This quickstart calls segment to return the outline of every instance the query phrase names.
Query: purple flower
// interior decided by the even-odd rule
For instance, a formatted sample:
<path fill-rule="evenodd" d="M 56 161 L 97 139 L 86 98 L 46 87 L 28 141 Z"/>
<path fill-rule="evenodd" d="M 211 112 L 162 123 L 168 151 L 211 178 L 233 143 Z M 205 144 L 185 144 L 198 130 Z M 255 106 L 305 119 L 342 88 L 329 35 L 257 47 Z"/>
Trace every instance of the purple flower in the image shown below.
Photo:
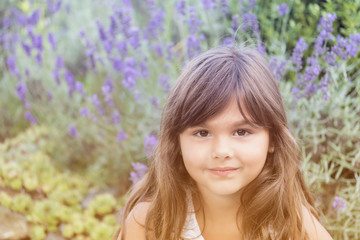
<path fill-rule="evenodd" d="M 243 21 L 242 29 L 243 31 L 247 31 L 249 29 L 253 32 L 255 36 L 260 36 L 260 32 L 258 22 L 257 16 L 256 14 L 248 13 L 244 13 L 242 17 L 242 23 Z"/>
<path fill-rule="evenodd" d="M 76 87 L 75 84 L 76 86 L 75 78 L 70 71 L 65 71 L 64 76 L 65 79 L 68 86 L 69 91 L 69 95 L 71 98 L 73 93 L 76 89 L 74 88 Z"/>
<path fill-rule="evenodd" d="M 88 117 L 89 115 L 89 109 L 86 107 L 82 107 L 79 111 L 80 115 L 85 116 L 83 117 Z"/>
<path fill-rule="evenodd" d="M 35 59 L 38 65 L 41 66 L 42 62 L 42 57 L 41 53 L 38 53 L 35 57 Z"/>
<path fill-rule="evenodd" d="M 237 31 L 238 27 L 238 15 L 233 15 L 232 18 L 232 29 L 235 33 Z"/>
<path fill-rule="evenodd" d="M 78 135 L 76 128 L 74 125 L 70 125 L 69 127 L 69 131 L 70 135 L 74 138 L 76 138 Z"/>
<path fill-rule="evenodd" d="M 25 106 L 26 98 L 26 94 L 27 88 L 25 83 L 23 83 L 19 82 L 16 86 L 16 93 L 18 97 Z"/>
<path fill-rule="evenodd" d="M 186 2 L 185 0 L 180 0 L 176 2 L 175 1 L 175 6 L 177 10 L 177 11 L 180 15 L 185 16 L 185 12 Z"/>
<path fill-rule="evenodd" d="M 60 79 L 59 72 L 56 70 L 53 71 L 53 76 L 57 84 L 60 85 L 61 83 L 60 84 Z"/>
<path fill-rule="evenodd" d="M 16 65 L 15 59 L 11 57 L 8 57 L 6 60 L 6 62 L 10 71 L 10 72 L 13 76 L 17 76 L 19 75 L 19 71 Z"/>
<path fill-rule="evenodd" d="M 332 34 L 333 30 L 332 25 L 333 22 L 336 18 L 336 14 L 327 13 L 324 17 L 321 17 L 321 18 L 318 25 L 318 31 L 320 31 L 320 32 L 315 42 L 314 47 L 314 54 L 315 56 L 319 56 L 326 52 L 327 48 L 323 45 L 326 40 L 334 40 L 334 36 Z"/>
<path fill-rule="evenodd" d="M 111 60 L 112 66 L 112 67 L 115 71 L 120 72 L 122 71 L 124 66 L 123 65 L 122 59 L 120 56 L 118 57 L 109 58 L 110 62 Z"/>
<path fill-rule="evenodd" d="M 233 38 L 229 37 L 225 38 L 221 43 L 221 45 L 227 46 L 228 45 L 234 45 L 235 42 Z"/>
<path fill-rule="evenodd" d="M 333 203 L 333 208 L 334 206 L 335 211 L 340 212 L 340 213 L 343 212 L 346 207 L 346 204 L 345 199 L 342 198 L 338 196 L 335 196 Z"/>
<path fill-rule="evenodd" d="M 134 170 L 130 173 L 130 177 L 129 179 L 132 183 L 134 185 L 144 177 L 148 168 L 147 166 L 141 163 L 131 163 L 132 166 Z"/>
<path fill-rule="evenodd" d="M 299 38 L 293 52 L 291 57 L 290 59 L 295 66 L 295 70 L 298 72 L 302 67 L 302 63 L 303 51 L 306 50 L 307 46 L 307 44 L 303 38 Z"/>
<path fill-rule="evenodd" d="M 279 58 L 272 57 L 269 63 L 270 68 L 272 71 L 274 77 L 279 81 L 281 81 L 282 77 L 285 73 L 287 62 L 288 61 L 277 59 Z"/>
<path fill-rule="evenodd" d="M 30 57 L 31 53 L 31 47 L 23 42 L 21 42 L 21 44 L 27 56 Z"/>
<path fill-rule="evenodd" d="M 170 78 L 168 75 L 161 75 L 159 78 L 158 82 L 159 84 L 162 88 L 165 93 L 169 93 L 170 91 L 170 89 L 171 87 L 169 82 Z"/>
<path fill-rule="evenodd" d="M 350 38 L 351 42 L 352 42 L 357 45 L 359 46 L 360 44 L 360 33 L 355 33 L 357 34 L 350 34 Z"/>
<path fill-rule="evenodd" d="M 101 87 L 101 88 L 104 99 L 104 103 L 105 102 L 107 106 L 111 107 L 114 106 L 114 105 L 111 93 L 112 93 L 112 87 L 106 84 Z"/>
<path fill-rule="evenodd" d="M 159 99 L 155 97 L 153 97 L 150 99 L 150 103 L 156 108 L 159 108 Z"/>
<path fill-rule="evenodd" d="M 202 4 L 204 9 L 207 10 L 216 8 L 216 0 L 201 0 Z"/>
<path fill-rule="evenodd" d="M 288 5 L 285 3 L 283 3 L 277 6 L 278 13 L 279 11 L 279 16 L 281 17 L 287 14 L 288 14 L 289 10 Z"/>
<path fill-rule="evenodd" d="M 113 122 L 115 125 L 119 123 L 121 118 L 121 117 L 117 109 L 114 109 L 112 115 L 111 115 Z"/>
<path fill-rule="evenodd" d="M 202 23 L 198 18 L 196 13 L 196 9 L 193 7 L 189 7 L 189 10 L 190 16 L 188 21 L 189 31 L 190 34 L 193 35 L 197 34 L 199 31 L 199 25 L 200 27 Z"/>
<path fill-rule="evenodd" d="M 148 156 L 146 157 L 150 157 L 154 149 L 157 144 L 157 138 L 153 135 L 147 135 L 145 138 L 144 144 L 144 148 L 145 154 Z"/>
<path fill-rule="evenodd" d="M 137 81 L 137 77 L 138 78 L 140 74 L 135 67 L 136 63 L 136 59 L 132 57 L 131 57 L 125 60 L 125 67 L 123 72 L 124 76 L 124 78 L 122 82 L 125 87 L 131 90 L 134 86 Z"/>
<path fill-rule="evenodd" d="M 332 79 L 330 77 L 329 73 L 327 73 L 321 78 L 319 86 L 322 92 L 323 96 L 323 100 L 326 101 L 328 100 L 328 86 L 330 83 Z"/>
<path fill-rule="evenodd" d="M 323 58 L 325 62 L 331 66 L 335 66 L 336 64 L 336 54 L 332 51 L 328 51 L 326 55 Z"/>
<path fill-rule="evenodd" d="M 133 28 L 133 30 L 132 28 L 130 32 L 129 30 L 129 34 L 130 36 L 128 40 L 131 46 L 135 49 L 136 49 L 140 46 L 140 42 L 139 29 L 137 28 Z"/>
<path fill-rule="evenodd" d="M 256 0 L 249 0 L 248 6 L 246 6 L 250 9 L 254 9 L 255 8 Z"/>
<path fill-rule="evenodd" d="M 56 41 L 54 35 L 51 33 L 49 33 L 48 36 L 48 40 L 51 46 L 53 51 L 55 51 L 56 47 Z"/>
<path fill-rule="evenodd" d="M 94 94 L 90 99 L 89 97 L 89 102 L 91 102 L 96 108 L 98 112 L 101 116 L 105 114 L 105 111 L 99 99 L 97 94 Z"/>
<path fill-rule="evenodd" d="M 62 1 L 60 0 L 55 3 L 54 2 L 53 0 L 47 0 L 47 6 L 48 10 L 50 13 L 54 13 L 58 11 L 61 7 L 62 3 Z"/>
<path fill-rule="evenodd" d="M 102 24 L 98 21 L 96 21 L 97 26 L 98 30 L 98 32 L 100 39 L 102 42 L 106 42 L 107 40 L 107 38 L 105 30 Z"/>
<path fill-rule="evenodd" d="M 31 112 L 27 110 L 24 115 L 25 117 L 30 123 L 35 124 L 37 123 L 37 119 L 30 113 Z"/>
<path fill-rule="evenodd" d="M 147 27 L 146 38 L 149 39 L 156 39 L 164 30 L 163 23 L 165 19 L 165 11 L 162 9 L 158 9 L 154 11 Z"/>
<path fill-rule="evenodd" d="M 162 56 L 163 55 L 163 51 L 161 45 L 160 44 L 156 44 L 151 48 L 159 55 L 157 56 Z"/>
<path fill-rule="evenodd" d="M 117 141 L 120 142 L 125 141 L 123 140 L 127 139 L 128 136 L 125 131 L 121 130 L 120 132 L 119 130 L 117 137 Z"/>
<path fill-rule="evenodd" d="M 221 12 L 225 14 L 229 13 L 228 4 L 228 0 L 220 0 L 221 8 Z"/>
<path fill-rule="evenodd" d="M 58 70 L 59 70 L 64 67 L 64 61 L 62 57 L 61 56 L 57 56 L 55 63 L 55 69 Z"/>
<path fill-rule="evenodd" d="M 38 23 L 39 17 L 39 11 L 40 13 L 39 9 L 38 9 L 34 11 L 27 20 L 27 23 L 30 25 L 36 25 Z"/>
<path fill-rule="evenodd" d="M 332 48 L 332 50 L 336 55 L 341 57 L 344 60 L 346 60 L 350 58 L 350 57 L 354 57 L 357 53 L 358 52 L 358 48 L 355 43 L 349 41 L 347 37 L 345 38 L 339 35 L 337 37 L 337 41 L 336 45 Z"/>
<path fill-rule="evenodd" d="M 306 81 L 307 80 L 315 80 L 315 79 L 320 73 L 321 69 L 320 65 L 315 57 L 311 57 L 307 59 L 307 62 L 308 66 L 305 70 L 306 73 L 304 77 Z"/>

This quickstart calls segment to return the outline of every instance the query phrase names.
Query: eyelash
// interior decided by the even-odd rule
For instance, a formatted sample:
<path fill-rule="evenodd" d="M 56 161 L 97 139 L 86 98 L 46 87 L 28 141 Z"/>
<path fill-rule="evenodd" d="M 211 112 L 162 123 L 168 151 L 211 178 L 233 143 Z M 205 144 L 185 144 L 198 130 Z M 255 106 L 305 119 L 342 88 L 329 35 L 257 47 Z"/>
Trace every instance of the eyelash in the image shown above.
<path fill-rule="evenodd" d="M 235 131 L 234 134 L 235 134 L 239 131 L 241 131 L 245 134 L 241 135 L 236 135 L 238 136 L 242 136 L 240 137 L 246 136 L 252 133 L 248 130 L 244 129 L 239 129 Z M 206 130 L 199 130 L 195 132 L 194 135 L 200 137 L 208 137 L 206 136 L 201 136 L 199 135 L 201 131 L 202 132 L 206 132 L 208 134 L 210 133 Z"/>

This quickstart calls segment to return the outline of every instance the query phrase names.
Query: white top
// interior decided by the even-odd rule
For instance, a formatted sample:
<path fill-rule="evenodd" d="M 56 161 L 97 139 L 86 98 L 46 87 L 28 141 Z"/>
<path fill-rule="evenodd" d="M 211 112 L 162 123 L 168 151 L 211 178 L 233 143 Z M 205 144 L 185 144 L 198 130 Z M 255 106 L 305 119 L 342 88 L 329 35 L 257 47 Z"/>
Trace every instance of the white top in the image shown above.
<path fill-rule="evenodd" d="M 187 194 L 188 204 L 188 211 L 186 219 L 182 232 L 181 237 L 184 239 L 189 240 L 204 240 L 204 239 L 201 234 L 201 233 L 196 217 L 193 205 L 192 198 L 190 193 Z"/>

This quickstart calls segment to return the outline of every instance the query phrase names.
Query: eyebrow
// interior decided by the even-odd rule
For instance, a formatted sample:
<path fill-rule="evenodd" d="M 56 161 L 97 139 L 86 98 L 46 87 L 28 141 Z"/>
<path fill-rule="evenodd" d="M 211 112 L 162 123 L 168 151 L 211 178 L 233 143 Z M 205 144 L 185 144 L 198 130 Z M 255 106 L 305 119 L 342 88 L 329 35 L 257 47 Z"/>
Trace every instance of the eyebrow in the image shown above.
<path fill-rule="evenodd" d="M 230 124 L 228 125 L 231 127 L 248 126 L 255 127 L 256 125 L 255 126 L 250 123 L 244 119 L 242 120 L 233 122 Z M 204 122 L 193 126 L 191 126 L 191 128 L 200 127 L 208 128 L 209 126 Z"/>

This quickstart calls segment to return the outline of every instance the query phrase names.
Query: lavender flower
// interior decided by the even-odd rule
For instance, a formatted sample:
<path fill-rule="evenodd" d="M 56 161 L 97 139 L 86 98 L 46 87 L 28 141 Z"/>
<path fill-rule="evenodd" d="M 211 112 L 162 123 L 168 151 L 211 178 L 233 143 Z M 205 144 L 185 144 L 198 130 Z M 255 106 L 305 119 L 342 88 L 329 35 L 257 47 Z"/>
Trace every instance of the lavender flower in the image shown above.
<path fill-rule="evenodd" d="M 8 57 L 6 60 L 6 62 L 10 71 L 10 73 L 14 76 L 19 76 L 19 74 L 20 74 L 18 69 L 16 65 L 15 58 L 11 57 Z"/>
<path fill-rule="evenodd" d="M 159 78 L 158 82 L 159 84 L 162 88 L 165 93 L 169 93 L 170 91 L 171 86 L 170 85 L 169 81 L 170 77 L 167 75 L 161 75 Z"/>
<path fill-rule="evenodd" d="M 299 38 L 297 42 L 294 50 L 290 59 L 295 66 L 295 69 L 297 72 L 301 70 L 302 66 L 302 63 L 303 51 L 306 50 L 307 46 L 307 44 L 303 38 Z"/>
<path fill-rule="evenodd" d="M 163 23 L 165 19 L 165 11 L 162 9 L 158 9 L 152 14 L 152 18 L 151 18 L 147 27 L 147 31 L 145 37 L 148 39 L 156 39 L 164 30 Z"/>
<path fill-rule="evenodd" d="M 57 84 L 60 85 L 61 83 L 60 84 L 60 79 L 59 72 L 56 70 L 53 71 L 53 76 Z"/>
<path fill-rule="evenodd" d="M 175 3 L 175 8 L 176 8 L 178 13 L 183 16 L 185 16 L 185 12 L 186 2 L 185 0 L 180 0 L 176 2 Z"/>
<path fill-rule="evenodd" d="M 306 74 L 304 76 L 305 80 L 315 80 L 316 78 L 320 73 L 321 69 L 320 65 L 315 57 L 311 57 L 307 59 L 307 62 L 308 66 L 305 70 Z"/>
<path fill-rule="evenodd" d="M 57 70 L 61 70 L 59 69 L 64 68 L 64 61 L 62 57 L 61 56 L 57 56 L 56 60 L 55 61 L 55 69 Z"/>
<path fill-rule="evenodd" d="M 326 52 L 327 48 L 323 45 L 326 40 L 334 40 L 334 36 L 332 34 L 333 30 L 332 25 L 333 22 L 336 18 L 336 14 L 327 13 L 325 16 L 320 19 L 318 26 L 318 31 L 320 31 L 320 32 L 315 42 L 314 47 L 314 54 L 315 56 L 319 56 Z"/>
<path fill-rule="evenodd" d="M 234 38 L 228 37 L 224 39 L 221 43 L 221 45 L 227 46 L 228 45 L 234 45 L 235 41 L 232 39 Z"/>
<path fill-rule="evenodd" d="M 27 56 L 30 57 L 31 53 L 31 47 L 23 42 L 21 44 Z"/>
<path fill-rule="evenodd" d="M 121 117 L 117 109 L 114 109 L 111 116 L 112 119 L 114 124 L 116 125 L 117 124 L 120 122 Z"/>
<path fill-rule="evenodd" d="M 201 46 L 200 42 L 205 38 L 203 35 L 197 36 L 197 35 L 199 31 L 199 26 L 202 24 L 200 20 L 198 20 L 195 9 L 194 7 L 189 7 L 190 17 L 188 21 L 189 31 L 190 35 L 188 38 L 186 43 L 187 47 L 187 53 L 189 58 L 191 58 L 198 54 L 201 50 Z"/>
<path fill-rule="evenodd" d="M 342 212 L 343 212 L 346 207 L 346 204 L 345 199 L 342 198 L 338 196 L 335 196 L 333 203 L 333 206 L 336 211 L 341 213 Z"/>
<path fill-rule="evenodd" d="M 233 15 L 232 18 L 232 29 L 235 33 L 237 31 L 238 27 L 238 15 Z"/>
<path fill-rule="evenodd" d="M 157 138 L 153 135 L 147 135 L 145 138 L 144 144 L 144 148 L 145 154 L 148 156 L 146 157 L 150 157 L 154 149 L 157 144 Z"/>
<path fill-rule="evenodd" d="M 59 11 L 59 8 L 60 10 L 62 4 L 62 0 L 60 0 L 55 3 L 54 2 L 53 0 L 47 0 L 47 6 L 48 10 L 50 13 L 54 13 L 58 11 Z"/>
<path fill-rule="evenodd" d="M 216 0 L 201 0 L 204 10 L 208 10 L 216 8 Z"/>
<path fill-rule="evenodd" d="M 246 6 L 250 9 L 254 9 L 255 8 L 256 0 L 249 0 L 248 6 Z"/>
<path fill-rule="evenodd" d="M 30 123 L 35 124 L 37 123 L 37 119 L 30 113 L 31 112 L 27 110 L 24 115 L 25 117 Z"/>
<path fill-rule="evenodd" d="M 39 13 L 40 13 L 39 9 L 38 9 L 34 11 L 27 20 L 27 23 L 30 25 L 36 25 L 38 23 L 39 19 Z"/>
<path fill-rule="evenodd" d="M 75 78 L 70 71 L 65 71 L 64 76 L 64 77 L 68 86 L 69 95 L 71 98 L 73 93 L 76 89 L 76 87 L 75 84 L 76 86 Z"/>
<path fill-rule="evenodd" d="M 128 136 L 125 131 L 121 130 L 120 132 L 119 130 L 117 137 L 117 141 L 120 142 L 125 141 L 123 140 L 127 139 Z"/>
<path fill-rule="evenodd" d="M 125 63 L 125 67 L 123 72 L 124 76 L 124 78 L 122 82 L 125 87 L 131 90 L 132 90 L 134 86 L 137 81 L 138 76 L 139 78 L 140 73 L 136 70 L 135 66 L 136 62 L 135 58 L 131 57 L 131 58 L 126 59 Z"/>
<path fill-rule="evenodd" d="M 141 163 L 131 163 L 132 166 L 134 170 L 130 173 L 130 177 L 129 179 L 132 183 L 134 185 L 144 177 L 148 168 L 147 166 Z"/>
<path fill-rule="evenodd" d="M 357 53 L 358 51 L 358 47 L 356 44 L 357 39 L 355 39 L 355 43 L 354 43 L 347 38 L 348 37 L 345 38 L 339 35 L 337 37 L 337 41 L 336 45 L 332 48 L 332 50 L 336 55 L 341 57 L 344 60 L 346 60 L 350 58 L 350 57 L 354 57 Z"/>
<path fill-rule="evenodd" d="M 89 109 L 87 107 L 83 107 L 79 110 L 79 114 L 85 117 L 88 117 L 89 115 Z"/>
<path fill-rule="evenodd" d="M 35 56 L 35 60 L 40 67 L 42 63 L 42 57 L 41 53 L 39 53 Z"/>
<path fill-rule="evenodd" d="M 269 63 L 270 68 L 272 71 L 274 77 L 279 81 L 281 81 L 282 77 L 285 73 L 287 62 L 288 61 L 282 60 L 277 59 L 279 58 L 272 57 Z"/>
<path fill-rule="evenodd" d="M 53 51 L 55 51 L 56 47 L 56 41 L 54 35 L 51 33 L 49 33 L 48 36 L 48 40 L 50 44 Z"/>
<path fill-rule="evenodd" d="M 280 17 L 281 17 L 287 14 L 288 14 L 289 10 L 288 5 L 285 3 L 283 3 L 279 5 L 278 4 L 277 9 Z"/>
<path fill-rule="evenodd" d="M 27 88 L 25 83 L 21 83 L 21 82 L 16 85 L 16 93 L 18 97 L 25 106 L 26 100 L 26 94 Z"/>
<path fill-rule="evenodd" d="M 105 111 L 99 99 L 97 94 L 94 94 L 90 99 L 89 97 L 89 102 L 90 102 L 97 108 L 98 112 L 100 115 L 104 115 L 105 113 Z"/>
<path fill-rule="evenodd" d="M 69 131 L 70 135 L 74 138 L 76 138 L 78 135 L 76 128 L 74 125 L 70 125 L 69 127 Z"/>
<path fill-rule="evenodd" d="M 256 14 L 248 13 L 244 13 L 242 17 L 242 23 L 243 21 L 242 29 L 243 31 L 247 31 L 249 29 L 253 32 L 255 36 L 260 36 L 260 32 L 258 22 L 257 16 Z"/>
<path fill-rule="evenodd" d="M 229 13 L 228 4 L 228 0 L 220 0 L 221 8 L 221 12 L 225 14 Z"/>

